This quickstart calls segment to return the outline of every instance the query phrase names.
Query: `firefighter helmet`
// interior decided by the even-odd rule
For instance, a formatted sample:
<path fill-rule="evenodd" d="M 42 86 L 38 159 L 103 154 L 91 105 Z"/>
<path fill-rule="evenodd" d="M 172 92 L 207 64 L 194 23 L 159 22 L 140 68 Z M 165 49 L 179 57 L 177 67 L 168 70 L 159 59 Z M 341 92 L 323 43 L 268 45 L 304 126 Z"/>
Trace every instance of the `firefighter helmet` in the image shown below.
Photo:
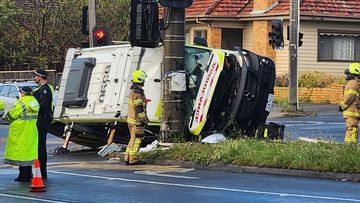
<path fill-rule="evenodd" d="M 135 83 L 144 83 L 145 81 L 145 79 L 147 76 L 145 72 L 141 70 L 137 70 L 133 72 L 132 75 L 132 82 Z"/>
<path fill-rule="evenodd" d="M 360 73 L 360 63 L 353 63 L 349 65 L 348 69 L 349 73 L 355 75 L 359 75 Z"/>

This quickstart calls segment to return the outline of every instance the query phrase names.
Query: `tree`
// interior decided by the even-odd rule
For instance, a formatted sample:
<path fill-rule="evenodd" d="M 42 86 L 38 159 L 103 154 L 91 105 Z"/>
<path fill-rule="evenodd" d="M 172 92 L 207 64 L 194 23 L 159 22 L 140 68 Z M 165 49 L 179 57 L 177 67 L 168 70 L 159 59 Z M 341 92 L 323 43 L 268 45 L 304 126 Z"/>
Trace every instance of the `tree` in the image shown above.
<path fill-rule="evenodd" d="M 98 0 L 97 3 L 97 26 L 109 27 L 112 40 L 117 40 L 128 41 L 129 34 L 130 30 L 130 0 Z"/>
<path fill-rule="evenodd" d="M 82 7 L 87 4 L 87 0 L 2 0 L 0 4 L 0 33 L 2 37 L 0 39 L 0 65 L 9 64 L 30 63 L 39 66 L 45 67 L 54 63 L 63 65 L 66 51 L 71 47 L 80 47 L 82 41 L 86 40 L 87 36 L 81 35 L 81 21 Z M 129 18 L 130 0 L 97 0 L 97 18 L 98 25 L 110 27 L 112 40 L 116 39 L 121 40 L 127 39 L 129 28 Z"/>

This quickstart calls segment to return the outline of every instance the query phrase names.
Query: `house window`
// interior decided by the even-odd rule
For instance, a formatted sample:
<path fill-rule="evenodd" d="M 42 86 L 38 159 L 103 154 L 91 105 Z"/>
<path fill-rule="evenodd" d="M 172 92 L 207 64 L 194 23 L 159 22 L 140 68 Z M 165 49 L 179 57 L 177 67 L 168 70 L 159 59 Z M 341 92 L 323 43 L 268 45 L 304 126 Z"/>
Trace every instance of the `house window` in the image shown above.
<path fill-rule="evenodd" d="M 207 40 L 207 30 L 194 30 L 194 37 L 199 37 L 203 38 Z"/>
<path fill-rule="evenodd" d="M 234 50 L 234 46 L 243 47 L 243 30 L 241 29 L 235 29 L 223 28 L 222 31 L 222 35 L 221 40 L 222 40 L 221 44 L 221 48 L 223 49 Z"/>
<path fill-rule="evenodd" d="M 340 33 L 328 31 L 319 31 L 318 50 L 318 57 L 319 61 L 360 61 L 360 33 Z"/>

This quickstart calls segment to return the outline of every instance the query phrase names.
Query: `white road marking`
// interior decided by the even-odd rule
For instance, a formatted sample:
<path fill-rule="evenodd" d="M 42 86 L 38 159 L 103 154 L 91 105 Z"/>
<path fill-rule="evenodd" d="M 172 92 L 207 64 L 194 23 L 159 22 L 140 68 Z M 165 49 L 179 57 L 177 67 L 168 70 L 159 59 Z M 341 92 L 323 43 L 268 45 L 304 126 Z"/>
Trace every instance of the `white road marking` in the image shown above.
<path fill-rule="evenodd" d="M 174 178 L 189 179 L 200 179 L 197 177 L 186 176 L 174 175 L 166 174 L 162 174 L 158 172 L 150 171 L 135 171 L 137 172 L 133 172 L 137 174 L 147 175 L 154 176 L 167 177 Z"/>
<path fill-rule="evenodd" d="M 129 182 L 141 183 L 159 185 L 172 186 L 190 188 L 204 189 L 213 190 L 225 191 L 232 192 L 247 193 L 278 196 L 283 197 L 283 196 L 292 197 L 296 197 L 312 199 L 333 200 L 341 201 L 354 202 L 360 202 L 360 199 L 356 199 L 337 197 L 324 196 L 308 195 L 296 194 L 288 193 L 270 192 L 251 190 L 238 189 L 228 188 L 217 187 L 207 186 L 196 185 L 186 184 L 171 183 L 163 182 L 150 181 L 121 178 L 110 177 L 94 175 L 91 175 L 75 173 L 56 171 L 48 171 L 48 172 L 56 174 L 68 175 L 75 176 L 93 178 L 109 180 L 116 180 L 120 181 Z"/>
<path fill-rule="evenodd" d="M 0 196 L 12 198 L 23 199 L 30 200 L 34 200 L 42 202 L 58 203 L 70 203 L 68 202 L 53 200 L 43 199 L 30 197 L 22 196 L 15 195 L 5 194 L 0 193 Z"/>

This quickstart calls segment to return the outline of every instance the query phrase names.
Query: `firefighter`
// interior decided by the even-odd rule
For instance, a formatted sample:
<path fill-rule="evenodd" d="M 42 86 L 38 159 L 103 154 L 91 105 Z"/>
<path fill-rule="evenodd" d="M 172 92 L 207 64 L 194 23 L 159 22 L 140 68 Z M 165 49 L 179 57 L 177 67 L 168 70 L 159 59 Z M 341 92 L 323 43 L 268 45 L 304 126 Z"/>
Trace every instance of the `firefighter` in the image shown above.
<path fill-rule="evenodd" d="M 11 165 L 19 166 L 19 174 L 15 181 L 22 182 L 30 182 L 32 178 L 32 165 L 34 161 L 38 158 L 38 133 L 36 125 L 38 112 L 40 107 L 36 99 L 31 95 L 32 91 L 30 87 L 23 87 L 20 91 L 21 97 L 15 102 L 14 108 L 10 109 L 8 113 L 6 113 L 5 120 L 10 122 L 8 135 L 5 150 L 4 163 Z"/>
<path fill-rule="evenodd" d="M 126 151 L 124 160 L 126 164 L 133 165 L 140 164 L 144 164 L 145 162 L 139 160 L 138 152 L 141 144 L 142 139 L 144 136 L 144 132 L 145 126 L 149 122 L 146 112 L 146 99 L 143 88 L 145 80 L 147 76 L 145 72 L 141 70 L 137 70 L 132 73 L 132 85 L 130 88 L 128 103 L 128 114 L 127 121 L 130 134 L 130 139 Z"/>
<path fill-rule="evenodd" d="M 47 82 L 47 72 L 43 69 L 39 69 L 34 72 L 34 81 L 39 85 L 34 91 L 34 96 L 40 104 L 40 108 L 38 116 L 37 125 L 38 132 L 39 138 L 38 150 L 40 166 L 41 174 L 43 179 L 47 179 L 47 149 L 46 147 L 47 133 L 49 126 L 52 121 L 52 93 L 53 91 L 51 86 Z"/>
<path fill-rule="evenodd" d="M 347 83 L 346 83 L 344 91 L 344 98 L 340 103 L 339 110 L 343 112 L 343 116 L 345 120 L 346 124 L 345 143 L 347 144 L 354 143 L 358 143 L 358 120 L 360 116 L 359 108 L 360 106 L 360 101 L 359 97 L 360 89 L 360 82 L 359 78 L 360 70 L 360 63 L 351 63 L 345 71 Z"/>

